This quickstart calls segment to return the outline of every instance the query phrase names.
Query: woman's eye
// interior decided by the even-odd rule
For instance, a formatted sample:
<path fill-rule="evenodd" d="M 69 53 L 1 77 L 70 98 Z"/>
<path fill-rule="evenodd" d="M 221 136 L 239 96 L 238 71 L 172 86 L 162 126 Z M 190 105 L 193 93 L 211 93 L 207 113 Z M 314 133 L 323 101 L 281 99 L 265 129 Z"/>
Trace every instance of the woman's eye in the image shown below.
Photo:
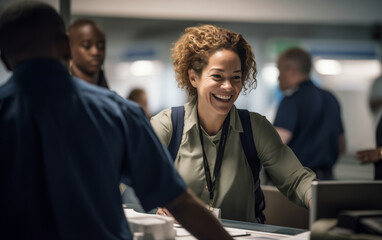
<path fill-rule="evenodd" d="M 233 79 L 235 81 L 241 81 L 241 76 L 234 76 Z"/>
<path fill-rule="evenodd" d="M 215 79 L 221 79 L 221 75 L 217 74 L 212 74 L 214 75 L 210 75 Z"/>

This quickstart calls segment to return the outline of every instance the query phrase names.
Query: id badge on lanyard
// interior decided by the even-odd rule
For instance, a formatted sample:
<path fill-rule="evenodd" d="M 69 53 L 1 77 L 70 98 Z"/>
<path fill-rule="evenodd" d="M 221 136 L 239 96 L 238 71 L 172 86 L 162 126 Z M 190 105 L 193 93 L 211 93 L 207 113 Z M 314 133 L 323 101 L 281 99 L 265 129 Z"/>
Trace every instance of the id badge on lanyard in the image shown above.
<path fill-rule="evenodd" d="M 212 207 L 212 201 L 210 201 L 210 204 L 206 206 L 209 211 L 217 218 L 220 219 L 221 217 L 221 210 L 220 208 L 216 208 Z"/>
<path fill-rule="evenodd" d="M 203 161 L 207 186 L 208 192 L 209 190 L 210 200 L 209 204 L 207 207 L 210 212 L 217 218 L 220 218 L 221 214 L 221 209 L 219 208 L 213 208 L 214 197 L 215 183 L 215 182 L 219 175 L 224 153 L 225 146 L 227 138 L 230 119 L 230 114 L 228 114 L 223 124 L 222 134 L 221 137 L 219 145 L 218 152 L 216 159 L 216 164 L 214 173 L 215 181 L 212 181 L 211 176 L 210 168 L 209 167 L 207 157 L 205 153 L 202 133 L 199 121 L 199 115 L 198 118 L 199 133 L 203 156 Z"/>

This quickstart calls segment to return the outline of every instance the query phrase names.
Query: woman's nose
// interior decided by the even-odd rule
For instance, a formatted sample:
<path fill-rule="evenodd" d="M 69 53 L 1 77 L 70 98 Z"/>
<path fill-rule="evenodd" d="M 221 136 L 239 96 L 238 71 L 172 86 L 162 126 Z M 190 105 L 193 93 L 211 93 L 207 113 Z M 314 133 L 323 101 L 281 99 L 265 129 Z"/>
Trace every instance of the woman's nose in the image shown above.
<path fill-rule="evenodd" d="M 224 80 L 222 83 L 222 87 L 226 89 L 232 89 L 232 85 L 230 80 L 228 79 Z"/>

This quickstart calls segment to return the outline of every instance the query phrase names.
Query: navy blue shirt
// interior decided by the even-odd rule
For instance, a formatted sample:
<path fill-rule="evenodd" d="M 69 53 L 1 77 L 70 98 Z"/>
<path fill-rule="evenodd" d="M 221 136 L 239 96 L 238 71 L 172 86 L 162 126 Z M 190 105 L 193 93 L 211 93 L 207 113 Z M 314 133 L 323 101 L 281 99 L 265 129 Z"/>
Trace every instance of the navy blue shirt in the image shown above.
<path fill-rule="evenodd" d="M 0 236 L 7 236 L 11 239 L 130 239 L 131 235 L 122 207 L 119 185 L 121 179 L 128 179 L 135 191 L 145 210 L 166 205 L 185 191 L 186 185 L 173 167 L 170 155 L 157 138 L 143 112 L 137 104 L 127 101 L 111 91 L 89 84 L 82 80 L 70 77 L 66 68 L 58 61 L 45 59 L 27 61 L 17 66 L 10 80 L 0 88 Z"/>
<path fill-rule="evenodd" d="M 274 126 L 286 129 L 292 132 L 293 136 L 288 144 L 294 152 L 303 165 L 313 170 L 322 169 L 329 169 L 334 165 L 339 155 L 339 138 L 343 131 L 343 127 L 340 112 L 340 107 L 335 97 L 330 93 L 317 87 L 309 80 L 301 83 L 296 91 L 292 95 L 284 97 L 279 106 L 276 117 L 274 122 Z"/>

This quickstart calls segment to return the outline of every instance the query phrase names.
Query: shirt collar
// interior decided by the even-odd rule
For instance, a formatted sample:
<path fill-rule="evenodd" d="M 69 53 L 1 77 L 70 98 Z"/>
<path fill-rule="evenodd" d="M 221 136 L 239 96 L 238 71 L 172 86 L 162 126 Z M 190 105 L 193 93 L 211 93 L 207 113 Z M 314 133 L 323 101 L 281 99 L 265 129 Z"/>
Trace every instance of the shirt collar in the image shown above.
<path fill-rule="evenodd" d="M 184 132 L 186 132 L 190 131 L 193 127 L 197 128 L 198 123 L 197 116 L 197 97 L 196 97 L 189 102 L 185 104 L 185 119 Z M 243 132 L 243 128 L 237 111 L 235 105 L 233 105 L 230 111 L 230 128 L 232 131 L 239 132 Z"/>
<path fill-rule="evenodd" d="M 290 96 L 294 94 L 296 92 L 302 87 L 303 87 L 307 85 L 311 85 L 312 83 L 313 82 L 309 79 L 305 80 L 301 82 L 296 86 L 290 88 L 283 91 L 282 91 L 284 96 L 287 97 L 285 96 Z"/>
<path fill-rule="evenodd" d="M 21 87 L 21 89 L 26 90 L 32 93 L 33 92 L 36 94 L 55 94 L 72 90 L 73 86 L 73 82 L 66 67 L 62 64 L 59 60 L 51 58 L 43 58 L 39 59 L 32 59 L 26 60 L 17 65 L 13 72 L 12 78 L 14 79 L 15 83 Z"/>
<path fill-rule="evenodd" d="M 290 96 L 294 94 L 299 88 L 299 86 L 294 86 L 296 87 L 292 87 L 282 91 L 283 94 L 286 98 L 286 96 Z"/>

